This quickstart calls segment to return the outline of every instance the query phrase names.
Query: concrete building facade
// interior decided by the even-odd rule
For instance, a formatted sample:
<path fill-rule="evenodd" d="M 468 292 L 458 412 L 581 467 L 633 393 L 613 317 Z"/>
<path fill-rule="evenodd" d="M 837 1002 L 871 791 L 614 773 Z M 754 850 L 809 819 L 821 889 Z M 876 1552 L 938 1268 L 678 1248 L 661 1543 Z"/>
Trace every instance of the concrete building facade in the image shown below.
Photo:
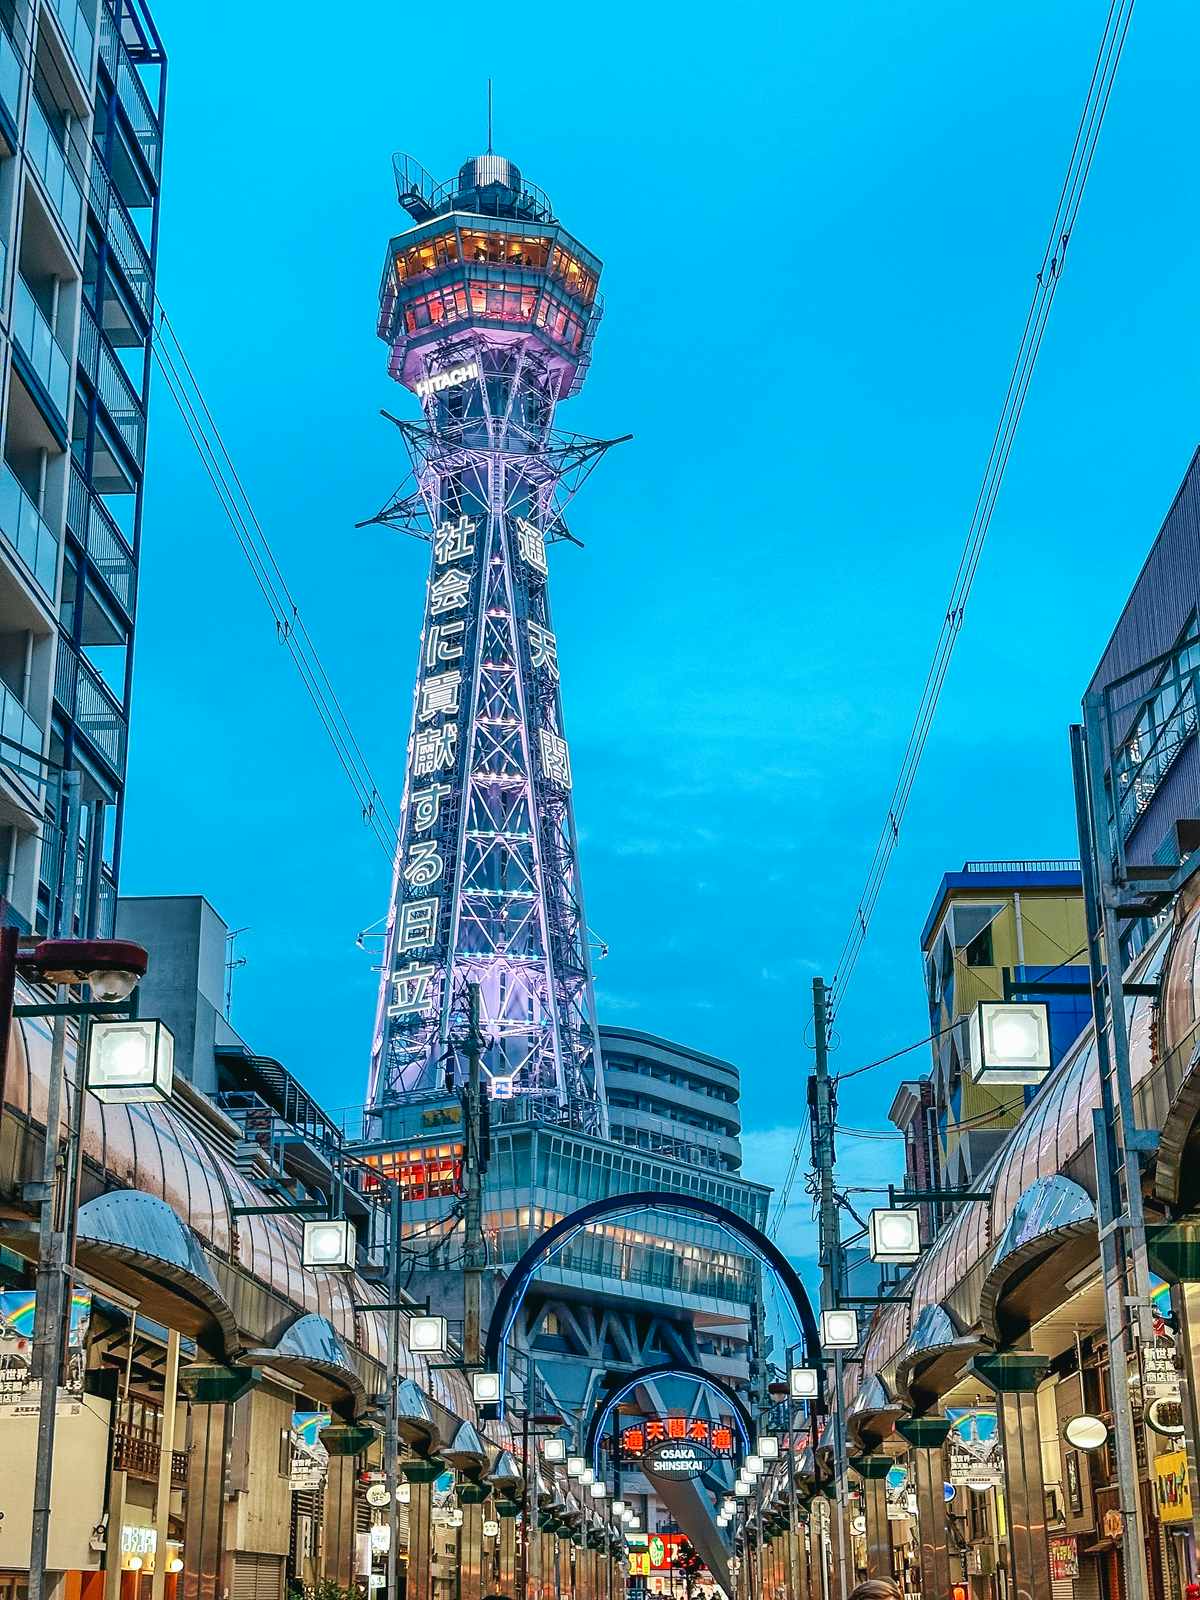
<path fill-rule="evenodd" d="M 600 1032 L 611 1139 L 620 1143 L 719 1171 L 738 1172 L 741 1166 L 739 1095 L 739 1070 L 732 1064 L 642 1031 L 601 1025 Z"/>

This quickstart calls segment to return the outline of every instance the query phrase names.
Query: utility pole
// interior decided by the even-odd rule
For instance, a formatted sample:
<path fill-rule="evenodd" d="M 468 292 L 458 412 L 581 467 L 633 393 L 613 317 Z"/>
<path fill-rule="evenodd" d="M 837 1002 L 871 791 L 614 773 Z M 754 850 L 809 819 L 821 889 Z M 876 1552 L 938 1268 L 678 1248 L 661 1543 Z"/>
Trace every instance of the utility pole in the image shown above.
<path fill-rule="evenodd" d="M 399 1464 L 398 1391 L 400 1375 L 401 1217 L 402 1192 L 398 1176 L 392 1179 L 389 1200 L 388 1238 L 390 1247 L 389 1283 L 392 1306 L 389 1331 L 388 1389 L 385 1419 L 384 1464 L 388 1494 L 388 1518 L 389 1540 L 386 1562 L 386 1600 L 398 1600 L 398 1555 L 399 1535 L 398 1502 Z"/>
<path fill-rule="evenodd" d="M 843 1256 L 840 1238 L 840 1220 L 834 1188 L 834 1123 L 835 1097 L 828 1070 L 828 996 L 823 978 L 813 979 L 814 1071 L 809 1083 L 813 1167 L 818 1185 L 819 1256 L 822 1273 L 820 1300 L 822 1310 L 836 1308 L 843 1286 Z M 843 1405 L 843 1357 L 840 1351 L 835 1352 L 833 1397 L 835 1490 L 837 1510 L 837 1541 L 838 1591 L 842 1600 L 848 1600 L 850 1584 L 848 1540 L 847 1471 L 845 1425 Z"/>
<path fill-rule="evenodd" d="M 1097 1186 L 1097 1204 L 1119 1501 L 1124 1530 L 1121 1549 L 1126 1600 L 1146 1600 L 1150 1592 L 1145 1557 L 1145 1534 L 1130 1394 L 1130 1366 L 1138 1357 L 1137 1343 L 1153 1344 L 1140 1154 L 1147 1147 L 1144 1132 L 1135 1127 L 1118 917 L 1119 890 L 1105 813 L 1103 744 L 1098 710 L 1091 695 L 1084 702 L 1085 724 L 1071 726 L 1070 737 L 1083 884 L 1101 1107 L 1093 1109 L 1093 1149 Z M 1121 820 L 1118 806 L 1115 826 L 1119 833 Z"/>
<path fill-rule="evenodd" d="M 482 1284 L 486 1253 L 482 1224 L 482 1191 L 483 1177 L 481 1059 L 483 1040 L 480 1029 L 480 986 L 474 982 L 468 984 L 468 1031 L 466 1044 L 468 1060 L 468 1079 L 465 1097 L 464 1226 L 464 1357 L 467 1367 L 478 1367 L 482 1361 Z"/>

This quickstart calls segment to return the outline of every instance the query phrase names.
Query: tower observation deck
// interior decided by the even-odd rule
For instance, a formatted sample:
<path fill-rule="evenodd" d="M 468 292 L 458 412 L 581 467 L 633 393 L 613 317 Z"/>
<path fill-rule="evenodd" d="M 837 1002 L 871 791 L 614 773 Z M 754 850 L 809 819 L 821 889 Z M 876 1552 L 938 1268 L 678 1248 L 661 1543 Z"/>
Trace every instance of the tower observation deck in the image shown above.
<path fill-rule="evenodd" d="M 374 520 L 429 540 L 431 552 L 368 1091 L 369 1126 L 386 1139 L 400 1107 L 444 1093 L 448 1075 L 462 1075 L 470 984 L 480 985 L 483 1079 L 493 1101 L 514 1101 L 509 1117 L 559 1123 L 604 1136 L 607 1120 L 571 794 L 573 778 L 561 707 L 558 655 L 548 589 L 547 547 L 567 538 L 566 506 L 608 445 L 555 427 L 556 405 L 581 387 L 602 305 L 596 292 L 602 264 L 561 227 L 548 200 L 508 160 L 488 153 L 464 164 L 455 180 L 438 186 L 409 158 L 396 157 L 397 189 L 413 225 L 390 241 L 380 293 L 379 333 L 389 348 L 389 373 L 421 402 L 421 421 L 396 421 L 408 449 L 413 479 Z"/>

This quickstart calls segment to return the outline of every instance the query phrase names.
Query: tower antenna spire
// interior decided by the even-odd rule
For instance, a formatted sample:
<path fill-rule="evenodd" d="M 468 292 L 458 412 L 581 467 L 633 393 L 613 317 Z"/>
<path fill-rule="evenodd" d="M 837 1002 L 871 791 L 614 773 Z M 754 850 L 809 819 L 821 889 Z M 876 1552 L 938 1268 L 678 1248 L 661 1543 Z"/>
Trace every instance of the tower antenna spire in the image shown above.
<path fill-rule="evenodd" d="M 487 151 L 489 155 L 493 154 L 493 84 L 491 76 L 487 81 L 487 108 L 488 136 Z"/>

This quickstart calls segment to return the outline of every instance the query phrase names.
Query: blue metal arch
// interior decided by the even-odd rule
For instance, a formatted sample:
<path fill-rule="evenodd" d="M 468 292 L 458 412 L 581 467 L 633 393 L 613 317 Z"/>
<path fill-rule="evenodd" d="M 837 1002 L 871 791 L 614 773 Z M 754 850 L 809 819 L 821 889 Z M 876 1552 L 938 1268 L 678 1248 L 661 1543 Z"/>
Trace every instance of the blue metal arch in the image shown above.
<path fill-rule="evenodd" d="M 701 1383 L 720 1395 L 729 1405 L 738 1427 L 744 1455 L 752 1451 L 753 1418 L 740 1395 L 720 1379 L 691 1364 L 667 1361 L 624 1375 L 613 1375 L 607 1395 L 594 1407 L 585 1438 L 583 1453 L 597 1470 L 600 1440 L 612 1412 L 641 1382 L 667 1377 L 680 1377 Z"/>
<path fill-rule="evenodd" d="M 797 1271 L 779 1249 L 760 1229 L 724 1206 L 699 1196 L 664 1190 L 650 1190 L 610 1196 L 587 1204 L 559 1220 L 524 1252 L 505 1279 L 490 1319 L 484 1357 L 486 1369 L 501 1375 L 500 1402 L 481 1409 L 489 1417 L 503 1416 L 508 1339 L 529 1284 L 538 1268 L 565 1246 L 573 1236 L 598 1219 L 631 1212 L 650 1210 L 687 1212 L 702 1217 L 739 1241 L 761 1264 L 769 1268 L 788 1293 L 801 1334 L 807 1363 L 820 1371 L 822 1364 L 818 1326 L 809 1298 Z"/>

